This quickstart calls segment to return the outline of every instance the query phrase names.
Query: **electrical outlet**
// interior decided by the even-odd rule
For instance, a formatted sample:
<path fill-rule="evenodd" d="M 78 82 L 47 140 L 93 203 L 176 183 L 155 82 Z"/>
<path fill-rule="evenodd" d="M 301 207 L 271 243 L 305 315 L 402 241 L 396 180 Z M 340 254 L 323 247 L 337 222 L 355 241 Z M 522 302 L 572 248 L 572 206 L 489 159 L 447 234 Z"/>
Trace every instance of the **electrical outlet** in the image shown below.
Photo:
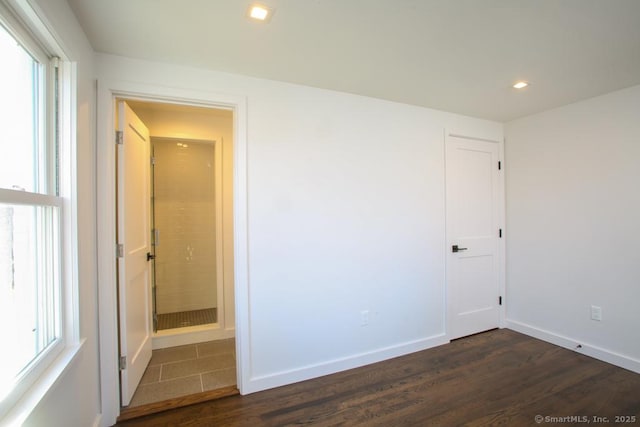
<path fill-rule="evenodd" d="M 602 309 L 601 307 L 592 305 L 591 308 L 591 319 L 595 321 L 601 321 L 602 319 Z"/>
<path fill-rule="evenodd" d="M 365 326 L 369 324 L 369 311 L 367 310 L 362 310 L 360 314 L 361 314 L 361 321 L 360 325 L 363 326 Z"/>

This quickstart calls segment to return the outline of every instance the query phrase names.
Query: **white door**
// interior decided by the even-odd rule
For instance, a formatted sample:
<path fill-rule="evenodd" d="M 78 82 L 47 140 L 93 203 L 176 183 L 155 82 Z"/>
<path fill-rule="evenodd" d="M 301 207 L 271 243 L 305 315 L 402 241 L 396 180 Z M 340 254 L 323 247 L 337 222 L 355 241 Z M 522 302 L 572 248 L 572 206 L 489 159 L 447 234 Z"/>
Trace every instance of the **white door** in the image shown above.
<path fill-rule="evenodd" d="M 121 405 L 127 407 L 151 358 L 152 345 L 150 264 L 146 256 L 150 251 L 150 197 L 150 158 L 149 133 L 146 127 L 125 102 L 118 102 L 118 117 L 119 129 L 122 133 L 122 144 L 118 144 L 118 182 L 117 186 L 118 196 L 118 241 L 123 247 L 122 256 L 118 258 L 119 313 L 120 331 L 120 356 L 125 358 L 125 363 L 121 365 Z"/>
<path fill-rule="evenodd" d="M 495 328 L 499 326 L 499 277 L 498 240 L 501 234 L 498 221 L 499 189 L 499 143 L 453 136 L 446 136 L 446 165 L 447 249 L 447 270 L 449 337 L 453 339 Z"/>

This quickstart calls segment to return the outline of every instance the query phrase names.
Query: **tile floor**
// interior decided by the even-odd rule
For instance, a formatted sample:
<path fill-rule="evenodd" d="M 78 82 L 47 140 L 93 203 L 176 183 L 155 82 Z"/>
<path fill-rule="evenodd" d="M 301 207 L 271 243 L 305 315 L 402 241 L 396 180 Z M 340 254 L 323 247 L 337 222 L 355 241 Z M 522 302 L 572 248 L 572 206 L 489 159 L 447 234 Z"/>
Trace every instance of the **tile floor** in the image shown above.
<path fill-rule="evenodd" d="M 235 339 L 228 339 L 183 346 L 154 350 L 151 360 L 129 406 L 133 407 L 220 388 L 236 384 L 235 353 Z"/>
<path fill-rule="evenodd" d="M 205 309 L 188 311 L 160 314 L 157 315 L 157 329 L 161 330 L 215 323 L 217 322 L 217 308 L 209 308 Z"/>

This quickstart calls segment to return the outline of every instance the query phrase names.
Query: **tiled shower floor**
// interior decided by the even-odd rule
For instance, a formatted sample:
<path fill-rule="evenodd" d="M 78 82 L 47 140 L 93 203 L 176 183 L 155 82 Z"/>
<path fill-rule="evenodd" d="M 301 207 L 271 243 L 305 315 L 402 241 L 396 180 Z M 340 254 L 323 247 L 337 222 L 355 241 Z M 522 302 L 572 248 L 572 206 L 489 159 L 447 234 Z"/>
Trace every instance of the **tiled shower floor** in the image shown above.
<path fill-rule="evenodd" d="M 157 314 L 157 329 L 160 330 L 171 329 L 199 325 L 216 323 L 217 319 L 217 308 L 209 308 L 206 309 L 187 311 L 162 314 Z"/>
<path fill-rule="evenodd" d="M 236 384 L 235 353 L 235 339 L 228 339 L 197 344 L 154 350 L 151 360 L 129 406 L 133 407 L 184 396 L 191 394 L 218 389 Z"/>

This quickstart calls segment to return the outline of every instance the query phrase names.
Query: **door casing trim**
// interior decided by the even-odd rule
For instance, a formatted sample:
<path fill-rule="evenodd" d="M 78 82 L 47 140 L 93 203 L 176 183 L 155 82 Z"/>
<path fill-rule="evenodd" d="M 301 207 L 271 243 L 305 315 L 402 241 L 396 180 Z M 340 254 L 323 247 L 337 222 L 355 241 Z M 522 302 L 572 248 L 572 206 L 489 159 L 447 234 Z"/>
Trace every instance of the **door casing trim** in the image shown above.
<path fill-rule="evenodd" d="M 122 98 L 215 108 L 233 109 L 234 156 L 233 167 L 234 275 L 236 358 L 237 377 L 240 393 L 247 389 L 250 364 L 248 298 L 248 248 L 247 191 L 247 97 L 178 88 L 151 85 L 127 81 L 105 80 L 97 82 L 96 153 L 97 258 L 98 270 L 98 322 L 100 365 L 100 381 L 102 421 L 106 426 L 114 424 L 120 412 L 119 397 L 117 294 L 116 287 L 117 274 L 115 253 L 116 237 L 116 211 L 115 104 L 116 98 Z"/>

